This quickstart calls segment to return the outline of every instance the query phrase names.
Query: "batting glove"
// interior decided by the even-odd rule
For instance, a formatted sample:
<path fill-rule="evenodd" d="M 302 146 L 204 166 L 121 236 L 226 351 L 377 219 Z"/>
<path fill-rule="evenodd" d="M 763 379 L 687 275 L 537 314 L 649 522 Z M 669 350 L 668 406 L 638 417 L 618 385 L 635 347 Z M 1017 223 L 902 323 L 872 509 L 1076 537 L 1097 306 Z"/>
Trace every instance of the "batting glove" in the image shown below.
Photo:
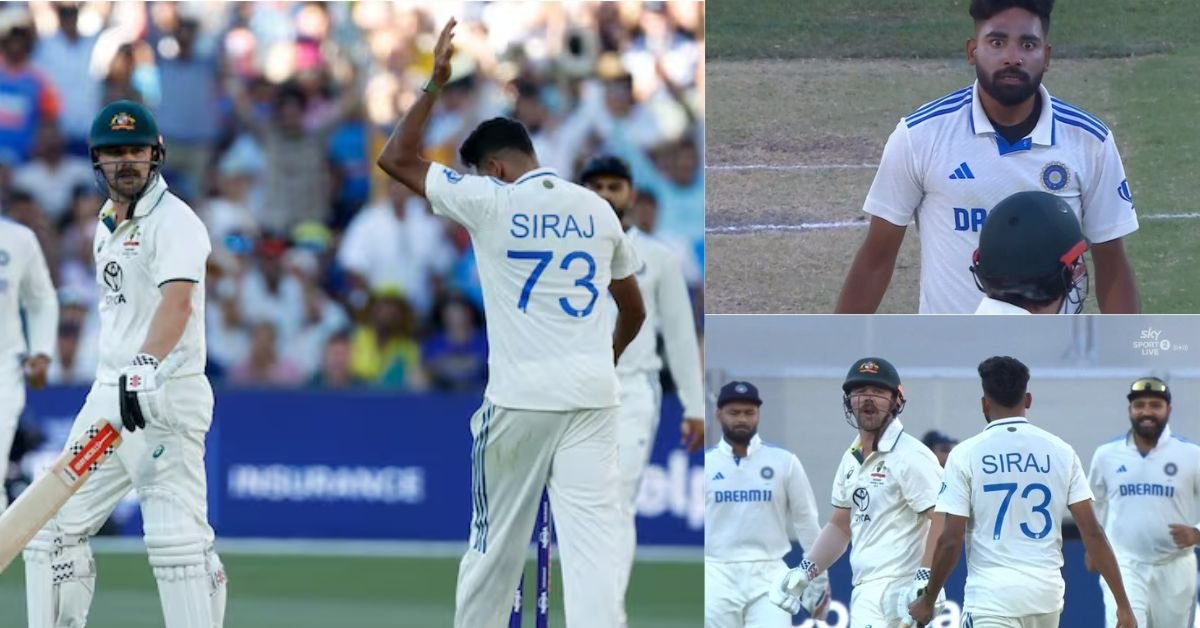
<path fill-rule="evenodd" d="M 912 602 L 925 595 L 931 574 L 931 569 L 920 566 L 916 571 L 914 578 L 906 594 L 897 597 L 896 615 L 901 619 L 901 625 L 905 627 L 914 625 L 916 622 L 909 613 L 908 608 Z M 935 617 L 941 613 L 946 603 L 945 589 L 939 591 L 938 596 L 934 604 L 933 613 Z"/>
<path fill-rule="evenodd" d="M 798 567 L 787 572 L 776 587 L 769 591 L 769 600 L 774 604 L 792 615 L 796 615 L 803 606 L 802 598 L 805 592 L 817 577 L 817 565 L 806 559 L 801 561 Z"/>
<path fill-rule="evenodd" d="M 125 429 L 131 432 L 139 428 L 145 428 L 148 420 L 153 423 L 159 419 L 162 403 L 162 392 L 158 384 L 158 360 L 152 355 L 141 353 L 134 358 L 132 363 L 121 371 L 119 382 L 120 415 Z"/>

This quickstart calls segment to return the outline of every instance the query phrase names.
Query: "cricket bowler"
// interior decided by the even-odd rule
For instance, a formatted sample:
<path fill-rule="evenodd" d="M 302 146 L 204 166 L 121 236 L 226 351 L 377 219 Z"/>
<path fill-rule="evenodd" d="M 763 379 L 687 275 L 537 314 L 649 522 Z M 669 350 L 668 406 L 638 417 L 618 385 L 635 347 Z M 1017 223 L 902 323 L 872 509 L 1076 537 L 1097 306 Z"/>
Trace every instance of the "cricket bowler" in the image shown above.
<path fill-rule="evenodd" d="M 976 28 L 964 47 L 967 64 L 974 66 L 977 81 L 916 109 L 899 122 L 888 139 L 863 209 L 870 217 L 868 232 L 849 269 L 837 305 L 837 313 L 874 313 L 891 280 L 899 250 L 910 222 L 919 226 L 921 245 L 919 313 L 970 314 L 979 306 L 979 295 L 968 269 L 989 209 L 1014 192 L 1041 190 L 1063 199 L 1079 219 L 1092 251 L 1098 306 L 1102 313 L 1138 313 L 1140 305 L 1134 274 L 1122 241 L 1139 228 L 1133 200 L 1114 134 L 1098 117 L 1051 95 L 1041 82 L 1050 65 L 1051 47 L 1048 37 L 1054 0 L 970 0 L 969 11 Z"/>
<path fill-rule="evenodd" d="M 219 628 L 223 625 L 227 577 L 213 548 L 214 534 L 207 520 L 204 450 L 213 410 L 213 392 L 203 371 L 206 362 L 204 329 L 205 265 L 211 249 L 205 226 L 190 207 L 169 192 L 160 172 L 166 153 L 154 119 L 144 105 L 124 100 L 105 105 L 92 124 L 89 141 L 96 182 L 108 199 L 100 211 L 93 248 L 100 294 L 100 345 L 98 374 L 74 423 L 68 443 L 100 418 L 124 426 L 124 443 L 65 504 L 24 550 L 28 615 L 30 628 L 84 627 L 96 585 L 96 568 L 89 542 L 130 487 L 137 491 L 144 522 L 144 540 L 159 594 L 166 628 Z"/>
<path fill-rule="evenodd" d="M 625 511 L 619 503 L 616 427 L 620 394 L 615 365 L 640 328 L 646 315 L 635 274 L 639 267 L 635 251 L 610 205 L 592 191 L 559 177 L 553 169 L 540 167 L 526 128 L 514 119 L 496 118 L 478 124 L 459 149 L 461 161 L 479 175 L 465 174 L 421 157 L 421 140 L 439 91 L 449 81 L 454 19 L 449 20 L 436 41 L 432 77 L 390 137 L 376 163 L 390 176 L 429 200 L 434 212 L 464 226 L 472 237 L 483 294 L 489 350 L 489 376 L 484 403 L 471 420 L 473 513 L 468 549 L 460 564 L 454 625 L 458 628 L 499 628 L 507 626 L 543 487 L 548 490 L 557 526 L 562 562 L 566 623 L 573 628 L 612 628 L 618 625 L 618 550 Z M 615 333 L 603 316 L 602 293 L 610 292 L 618 308 Z"/>
<path fill-rule="evenodd" d="M 621 562 L 619 593 L 621 600 L 625 600 L 636 551 L 636 504 L 642 476 L 650 457 L 661 416 L 662 391 L 659 377 L 664 363 L 657 350 L 657 332 L 662 332 L 666 357 L 683 406 L 682 435 L 690 452 L 698 451 L 704 442 L 703 393 L 699 348 L 691 302 L 680 263 L 672 249 L 630 223 L 635 194 L 630 169 L 624 161 L 615 156 L 599 155 L 588 161 L 581 172 L 580 182 L 609 202 L 624 226 L 640 263 L 636 274 L 646 311 L 646 320 L 640 332 L 622 355 L 617 365 L 621 396 L 617 431 L 620 474 L 620 500 L 625 524 L 619 549 Z M 620 628 L 628 625 L 622 602 Z"/>
<path fill-rule="evenodd" d="M 0 216 L 0 468 L 6 468 L 21 413 L 25 403 L 25 382 L 36 389 L 45 385 L 51 358 L 54 353 L 58 322 L 58 301 L 45 258 L 35 234 L 29 228 Z M 0 477 L 0 512 L 7 506 L 7 495 Z M 22 328 L 21 310 L 24 310 L 28 339 Z"/>

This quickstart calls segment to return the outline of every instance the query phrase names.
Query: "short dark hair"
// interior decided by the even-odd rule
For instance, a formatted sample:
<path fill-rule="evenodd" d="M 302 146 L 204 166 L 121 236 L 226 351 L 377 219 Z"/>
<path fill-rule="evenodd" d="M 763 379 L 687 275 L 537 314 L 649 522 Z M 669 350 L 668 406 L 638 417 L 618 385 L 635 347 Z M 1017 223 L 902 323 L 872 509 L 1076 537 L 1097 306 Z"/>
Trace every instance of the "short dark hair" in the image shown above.
<path fill-rule="evenodd" d="M 972 18 L 978 23 L 991 18 L 1001 12 L 1011 8 L 1020 8 L 1032 13 L 1040 18 L 1044 32 L 1048 32 L 1050 27 L 1050 19 L 1054 4 L 1054 0 L 971 0 L 969 11 Z"/>
<path fill-rule="evenodd" d="M 1007 356 L 994 356 L 983 361 L 977 366 L 985 396 L 1002 407 L 1010 408 L 1019 405 L 1026 393 L 1030 375 L 1028 367 L 1018 360 Z"/>
<path fill-rule="evenodd" d="M 459 151 L 461 160 L 468 167 L 478 166 L 484 159 L 499 151 L 506 150 L 516 150 L 533 157 L 535 153 L 528 131 L 522 123 L 514 119 L 503 117 L 496 117 L 483 122 L 476 127 L 462 144 Z"/>

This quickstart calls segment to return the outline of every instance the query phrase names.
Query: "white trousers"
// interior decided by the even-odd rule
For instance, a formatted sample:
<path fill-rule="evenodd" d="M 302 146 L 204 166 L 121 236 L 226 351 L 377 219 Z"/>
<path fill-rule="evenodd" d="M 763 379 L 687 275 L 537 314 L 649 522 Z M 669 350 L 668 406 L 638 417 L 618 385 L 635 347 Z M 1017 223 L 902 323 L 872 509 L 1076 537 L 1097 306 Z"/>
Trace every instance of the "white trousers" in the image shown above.
<path fill-rule="evenodd" d="M 1189 551 L 1168 562 L 1155 564 L 1137 561 L 1124 556 L 1117 556 L 1124 586 L 1140 628 L 1191 628 L 1194 624 L 1194 613 L 1197 601 L 1197 561 L 1194 551 Z M 1107 627 L 1112 628 L 1116 627 L 1116 603 L 1111 591 L 1101 576 L 1100 584 L 1104 595 Z"/>
<path fill-rule="evenodd" d="M 563 578 L 566 628 L 613 628 L 618 622 L 617 565 L 617 531 L 621 520 L 617 486 L 616 408 L 555 412 L 518 410 L 498 407 L 486 401 L 471 420 L 473 509 L 468 549 L 460 564 L 456 594 L 455 628 L 507 628 L 515 591 L 525 563 L 543 486 L 548 490 Z"/>
<path fill-rule="evenodd" d="M 629 374 L 621 377 L 621 404 L 618 411 L 617 430 L 621 519 L 618 546 L 618 593 L 621 601 L 618 627 L 622 628 L 627 625 L 624 600 L 626 596 L 636 553 L 636 504 L 641 480 L 650 458 L 661 415 L 661 387 L 658 372 Z"/>
<path fill-rule="evenodd" d="M 8 467 L 12 444 L 17 430 L 19 418 L 25 404 L 25 388 L 20 386 L 0 388 L 0 511 L 4 510 L 8 505 L 7 493 L 4 488 L 4 481 Z"/>
<path fill-rule="evenodd" d="M 768 589 L 777 586 L 788 568 L 782 560 L 726 563 L 705 560 L 705 590 L 704 594 L 705 628 L 787 628 L 791 626 L 791 615 L 769 601 Z"/>

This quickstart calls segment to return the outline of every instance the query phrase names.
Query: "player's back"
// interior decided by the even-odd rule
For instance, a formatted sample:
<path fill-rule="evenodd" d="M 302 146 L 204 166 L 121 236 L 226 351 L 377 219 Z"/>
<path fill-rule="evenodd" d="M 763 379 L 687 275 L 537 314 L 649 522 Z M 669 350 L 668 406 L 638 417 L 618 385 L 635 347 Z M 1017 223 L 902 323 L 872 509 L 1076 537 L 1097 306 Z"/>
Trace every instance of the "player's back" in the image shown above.
<path fill-rule="evenodd" d="M 20 315 L 20 298 L 27 271 L 27 266 L 42 256 L 35 234 L 28 228 L 0 215 L 0 386 L 22 386 L 22 377 L 18 355 L 26 353 L 27 347 Z"/>
<path fill-rule="evenodd" d="M 622 278 L 634 272 L 635 255 L 610 205 L 594 192 L 558 177 L 551 169 L 536 169 L 509 185 L 490 178 L 461 175 L 438 165 L 433 166 L 425 188 L 435 211 L 464 224 L 471 234 L 483 293 L 489 344 L 489 378 L 487 397 L 498 406 L 534 410 L 565 410 L 616 406 L 618 401 L 611 328 L 603 322 L 602 300 L 615 273 Z"/>
<path fill-rule="evenodd" d="M 1063 564 L 1061 526 L 1070 504 L 1092 498 L 1075 450 L 1059 438 L 1019 417 L 993 421 L 982 433 L 963 442 L 951 452 L 946 469 L 947 487 L 942 490 L 950 493 L 954 484 L 969 486 L 969 520 L 967 532 L 968 577 L 963 608 L 979 614 L 1020 616 L 1052 612 L 1061 609 L 1064 584 L 1060 570 Z M 947 502 L 952 503 L 955 497 L 947 496 Z M 944 511 L 957 514 L 952 507 Z M 943 511 L 940 498 L 938 511 Z"/>

